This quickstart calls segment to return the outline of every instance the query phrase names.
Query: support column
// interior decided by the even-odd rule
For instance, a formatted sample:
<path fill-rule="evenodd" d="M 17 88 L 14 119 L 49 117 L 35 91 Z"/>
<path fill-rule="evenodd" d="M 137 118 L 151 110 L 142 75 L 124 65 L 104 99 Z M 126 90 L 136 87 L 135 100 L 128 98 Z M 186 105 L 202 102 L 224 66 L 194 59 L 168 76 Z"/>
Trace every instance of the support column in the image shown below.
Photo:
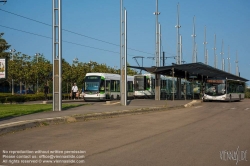
<path fill-rule="evenodd" d="M 62 70 L 61 66 L 62 62 L 62 12 L 61 7 L 62 5 L 61 0 L 53 0 L 53 31 L 52 35 L 53 41 L 52 51 L 53 59 L 53 111 L 61 111 L 62 109 L 62 88 L 61 84 L 62 80 Z"/>
<path fill-rule="evenodd" d="M 160 100 L 161 86 L 160 88 L 161 82 L 160 76 L 162 75 L 159 74 L 155 74 L 155 100 Z"/>

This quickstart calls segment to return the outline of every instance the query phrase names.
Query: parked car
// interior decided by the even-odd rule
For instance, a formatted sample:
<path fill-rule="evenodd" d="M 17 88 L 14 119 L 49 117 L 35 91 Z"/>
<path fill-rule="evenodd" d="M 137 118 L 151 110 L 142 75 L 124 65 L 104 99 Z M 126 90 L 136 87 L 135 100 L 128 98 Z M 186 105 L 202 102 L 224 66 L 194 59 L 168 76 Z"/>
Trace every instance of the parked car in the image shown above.
<path fill-rule="evenodd" d="M 22 90 L 21 92 L 19 91 L 16 92 L 16 94 L 33 94 L 35 93 L 31 90 Z M 27 91 L 27 92 L 26 93 L 26 91 Z"/>

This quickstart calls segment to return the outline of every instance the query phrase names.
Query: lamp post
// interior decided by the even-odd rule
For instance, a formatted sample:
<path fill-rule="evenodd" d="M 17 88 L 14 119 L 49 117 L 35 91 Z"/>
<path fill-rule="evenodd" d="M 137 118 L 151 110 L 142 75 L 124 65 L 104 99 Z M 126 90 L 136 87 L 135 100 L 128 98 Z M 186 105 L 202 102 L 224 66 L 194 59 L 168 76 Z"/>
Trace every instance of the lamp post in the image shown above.
<path fill-rule="evenodd" d="M 12 77 L 12 95 L 14 95 L 14 81 Z M 13 60 L 13 53 L 17 51 L 15 49 L 11 49 L 10 51 L 12 55 L 12 62 Z"/>
<path fill-rule="evenodd" d="M 40 53 L 37 53 L 35 55 L 37 59 L 37 64 L 38 64 L 38 57 L 40 56 Z M 38 93 L 38 76 L 39 75 L 38 72 L 37 72 L 37 93 Z M 37 70 L 37 71 L 39 71 Z"/>

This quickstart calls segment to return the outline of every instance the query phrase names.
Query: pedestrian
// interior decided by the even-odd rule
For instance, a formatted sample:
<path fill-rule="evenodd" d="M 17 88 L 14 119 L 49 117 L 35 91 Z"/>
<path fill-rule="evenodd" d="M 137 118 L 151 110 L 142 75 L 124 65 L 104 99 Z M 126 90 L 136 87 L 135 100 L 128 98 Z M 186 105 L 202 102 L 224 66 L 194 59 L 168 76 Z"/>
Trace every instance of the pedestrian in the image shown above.
<path fill-rule="evenodd" d="M 47 99 L 47 95 L 49 92 L 49 88 L 47 84 L 45 84 L 44 87 L 44 95 L 46 101 Z"/>
<path fill-rule="evenodd" d="M 78 88 L 75 82 L 74 85 L 72 87 L 72 99 L 74 99 L 75 101 L 76 95 L 77 91 L 78 93 Z"/>

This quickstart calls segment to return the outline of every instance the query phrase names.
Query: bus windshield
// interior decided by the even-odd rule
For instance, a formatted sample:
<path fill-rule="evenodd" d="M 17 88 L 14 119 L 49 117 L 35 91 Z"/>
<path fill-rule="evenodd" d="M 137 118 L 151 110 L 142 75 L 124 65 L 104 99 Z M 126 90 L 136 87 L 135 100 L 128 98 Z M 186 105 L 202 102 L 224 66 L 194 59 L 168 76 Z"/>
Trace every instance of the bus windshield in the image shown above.
<path fill-rule="evenodd" d="M 99 91 L 100 82 L 101 78 L 100 76 L 86 76 L 85 79 L 85 84 L 84 89 L 86 92 L 91 91 L 91 92 L 94 91 Z"/>
<path fill-rule="evenodd" d="M 207 95 L 216 96 L 224 95 L 226 93 L 225 88 L 225 83 L 206 83 L 205 92 Z"/>

